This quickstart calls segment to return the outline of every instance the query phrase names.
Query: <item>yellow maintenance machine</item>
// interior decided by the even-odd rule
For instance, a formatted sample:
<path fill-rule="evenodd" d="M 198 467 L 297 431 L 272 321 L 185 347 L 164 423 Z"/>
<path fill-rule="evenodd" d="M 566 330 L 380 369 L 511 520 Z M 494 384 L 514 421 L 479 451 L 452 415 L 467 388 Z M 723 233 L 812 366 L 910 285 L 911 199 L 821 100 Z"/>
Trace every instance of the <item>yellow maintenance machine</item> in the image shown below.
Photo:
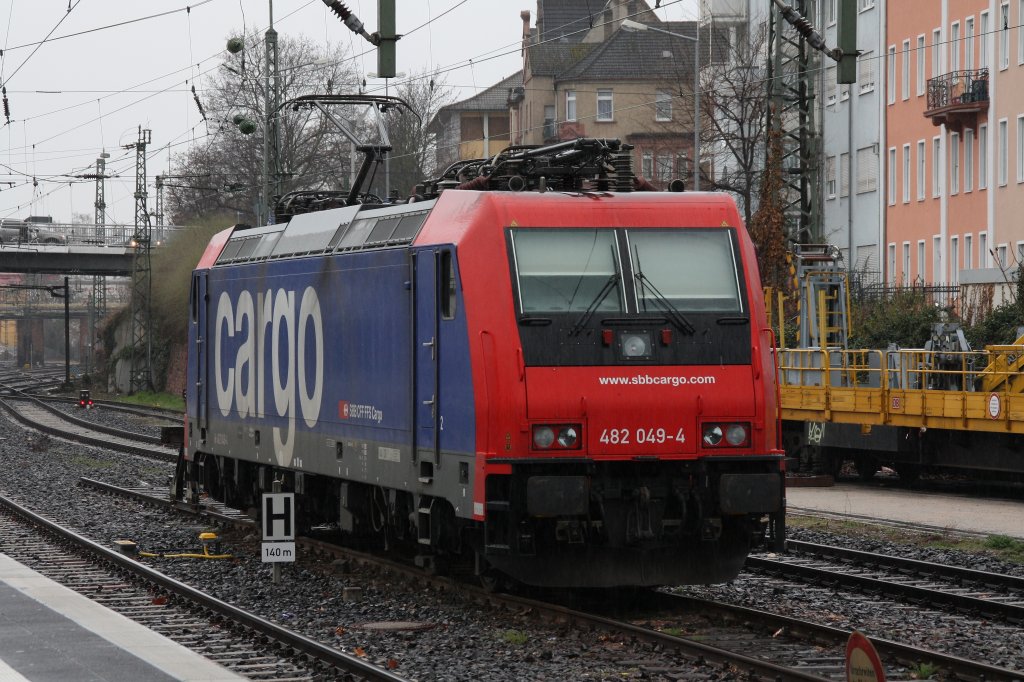
<path fill-rule="evenodd" d="M 793 254 L 793 273 L 799 293 L 797 347 L 788 347 L 784 333 L 783 298 L 769 291 L 769 311 L 779 328 L 777 356 L 784 444 L 794 470 L 836 474 L 847 459 L 853 461 L 861 478 L 869 478 L 884 465 L 894 469 L 904 478 L 914 479 L 924 469 L 956 469 L 1018 475 L 1024 474 L 1024 374 L 1024 335 L 1011 345 L 989 346 L 982 351 L 971 350 L 958 324 L 937 323 L 924 348 L 848 349 L 850 304 L 846 275 L 837 249 L 826 245 L 799 245 Z"/>

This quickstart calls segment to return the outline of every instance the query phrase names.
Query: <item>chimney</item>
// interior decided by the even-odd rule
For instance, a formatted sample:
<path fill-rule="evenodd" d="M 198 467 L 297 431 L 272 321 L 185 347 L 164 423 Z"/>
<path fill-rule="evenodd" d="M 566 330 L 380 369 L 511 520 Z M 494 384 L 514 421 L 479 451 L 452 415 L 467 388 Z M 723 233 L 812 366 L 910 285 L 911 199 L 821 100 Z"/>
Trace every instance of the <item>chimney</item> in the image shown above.
<path fill-rule="evenodd" d="M 530 32 L 530 26 L 531 14 L 530 10 L 524 10 L 519 14 L 523 23 L 522 34 L 522 51 L 526 50 L 529 42 Z"/>

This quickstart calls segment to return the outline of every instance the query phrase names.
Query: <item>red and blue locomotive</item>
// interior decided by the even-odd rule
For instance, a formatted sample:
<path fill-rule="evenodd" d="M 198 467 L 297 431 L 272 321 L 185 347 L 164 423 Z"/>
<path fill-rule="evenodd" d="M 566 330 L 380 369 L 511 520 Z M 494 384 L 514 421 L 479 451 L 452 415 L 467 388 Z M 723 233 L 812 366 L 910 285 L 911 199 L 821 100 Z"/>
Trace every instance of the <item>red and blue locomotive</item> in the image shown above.
<path fill-rule="evenodd" d="M 491 160 L 457 165 L 402 204 L 341 203 L 338 207 L 299 213 L 300 200 L 278 225 L 227 230 L 214 237 L 192 277 L 184 478 L 190 487 L 242 508 L 254 506 L 276 477 L 297 495 L 304 524 L 335 524 L 347 534 L 414 548 L 423 565 L 463 560 L 484 577 L 504 576 L 533 585 L 586 587 L 727 581 L 739 572 L 751 545 L 770 527 L 776 543 L 784 533 L 783 455 L 778 442 L 775 369 L 753 246 L 731 198 L 723 194 L 632 191 L 644 183 L 631 175 L 628 147 L 615 141 L 579 140 L 546 148 L 512 148 Z"/>

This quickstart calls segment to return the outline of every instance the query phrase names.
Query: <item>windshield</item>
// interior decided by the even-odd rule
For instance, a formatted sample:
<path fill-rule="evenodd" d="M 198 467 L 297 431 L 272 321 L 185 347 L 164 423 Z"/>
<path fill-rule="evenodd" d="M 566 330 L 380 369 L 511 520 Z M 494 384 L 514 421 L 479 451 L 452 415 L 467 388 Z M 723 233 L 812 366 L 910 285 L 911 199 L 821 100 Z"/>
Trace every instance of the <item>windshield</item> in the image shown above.
<path fill-rule="evenodd" d="M 689 312 L 711 311 L 743 313 L 743 305 L 739 295 L 737 267 L 730 230 L 682 230 L 628 230 L 627 235 L 635 276 L 653 286 L 637 286 L 637 305 L 640 312 L 661 310 L 665 301 L 678 311 Z"/>
<path fill-rule="evenodd" d="M 623 312 L 622 282 L 616 277 L 618 257 L 614 230 L 607 229 L 513 229 L 511 233 L 516 268 L 521 311 L 525 313 L 542 312 L 583 312 L 594 306 L 593 311 L 612 312 Z"/>

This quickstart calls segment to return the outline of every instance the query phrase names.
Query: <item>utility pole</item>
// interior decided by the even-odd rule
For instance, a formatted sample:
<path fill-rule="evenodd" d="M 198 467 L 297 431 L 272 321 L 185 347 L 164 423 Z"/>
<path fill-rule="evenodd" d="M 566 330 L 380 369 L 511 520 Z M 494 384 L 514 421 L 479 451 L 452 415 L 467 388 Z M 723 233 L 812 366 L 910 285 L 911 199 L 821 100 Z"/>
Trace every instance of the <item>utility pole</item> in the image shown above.
<path fill-rule="evenodd" d="M 147 197 L 146 178 L 146 149 L 151 140 L 151 130 L 143 130 L 140 125 L 138 141 L 132 145 L 125 145 L 126 149 L 134 148 L 136 152 L 135 231 L 133 237 L 135 247 L 132 275 L 131 365 L 129 394 L 133 394 L 140 390 L 151 390 L 153 386 L 151 359 L 151 319 L 150 228 L 146 204 Z"/>
<path fill-rule="evenodd" d="M 264 137 L 263 172 L 264 183 L 263 204 L 266 214 L 265 225 L 274 223 L 275 196 L 281 196 L 281 170 L 279 126 L 280 91 L 277 34 L 273 27 L 273 0 L 269 0 L 270 21 L 268 29 L 265 34 L 265 66 L 266 80 L 264 90 L 264 112 L 265 116 Z"/>
<path fill-rule="evenodd" d="M 88 347 L 83 354 L 86 362 L 86 372 L 88 375 L 96 345 L 96 321 L 105 315 L 106 307 L 106 295 L 105 276 L 95 274 L 92 279 L 92 293 L 90 298 L 88 322 Z M 94 238 L 101 244 L 105 244 L 106 240 L 105 225 L 105 185 L 104 180 L 108 177 L 105 172 L 105 164 L 110 154 L 103 151 L 96 160 L 96 174 L 88 174 L 81 176 L 88 179 L 94 178 L 96 182 L 94 207 L 95 211 L 94 226 Z"/>

